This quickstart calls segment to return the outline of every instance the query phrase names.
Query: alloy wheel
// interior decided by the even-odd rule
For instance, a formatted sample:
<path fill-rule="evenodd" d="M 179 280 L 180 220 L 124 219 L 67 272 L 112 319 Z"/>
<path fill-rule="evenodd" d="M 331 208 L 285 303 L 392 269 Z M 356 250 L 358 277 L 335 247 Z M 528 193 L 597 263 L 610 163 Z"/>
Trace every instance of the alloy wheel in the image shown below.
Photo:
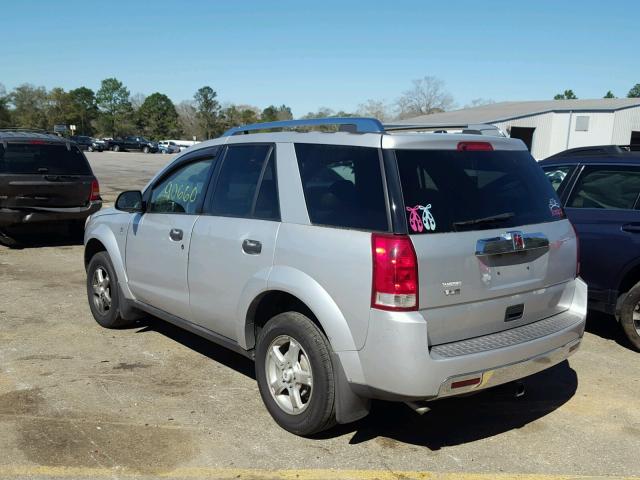
<path fill-rule="evenodd" d="M 305 411 L 309 405 L 313 391 L 313 386 L 311 365 L 308 356 L 298 341 L 287 335 L 281 335 L 274 339 L 267 350 L 265 363 L 266 377 L 271 395 L 281 409 L 288 414 L 297 415 Z"/>
<path fill-rule="evenodd" d="M 110 278 L 108 272 L 102 266 L 98 266 L 95 270 L 92 279 L 93 301 L 96 308 L 100 314 L 105 315 L 111 308 L 111 293 Z"/>

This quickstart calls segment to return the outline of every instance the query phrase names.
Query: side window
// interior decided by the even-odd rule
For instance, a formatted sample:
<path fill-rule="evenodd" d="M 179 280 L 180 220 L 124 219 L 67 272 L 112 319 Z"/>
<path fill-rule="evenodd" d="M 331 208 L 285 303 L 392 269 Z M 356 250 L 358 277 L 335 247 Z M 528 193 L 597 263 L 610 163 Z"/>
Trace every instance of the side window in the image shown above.
<path fill-rule="evenodd" d="M 561 193 L 566 187 L 566 179 L 568 182 L 568 177 L 570 177 L 570 173 L 573 171 L 574 167 L 569 165 L 562 166 L 554 166 L 544 167 L 543 170 L 546 176 L 551 183 L 553 188 L 556 192 Z"/>
<path fill-rule="evenodd" d="M 274 154 L 272 150 L 261 181 L 258 194 L 256 199 L 253 217 L 260 219 L 271 220 L 280 220 L 280 215 L 279 202 L 277 186 L 276 167 Z"/>
<path fill-rule="evenodd" d="M 206 211 L 214 215 L 240 217 L 251 217 L 254 204 L 254 200 L 258 186 L 271 146 L 267 145 L 235 145 L 229 147 L 222 164 L 210 205 Z"/>
<path fill-rule="evenodd" d="M 573 190 L 567 206 L 573 208 L 625 209 L 633 209 L 640 193 L 640 169 L 632 167 L 591 166 L 584 169 Z"/>
<path fill-rule="evenodd" d="M 159 183 L 153 187 L 147 211 L 149 213 L 170 213 L 195 214 L 204 197 L 210 169 L 214 158 L 207 158 L 186 165 L 177 169 Z"/>
<path fill-rule="evenodd" d="M 301 177 L 307 208 L 311 222 L 315 224 L 378 231 L 388 231 L 389 227 L 379 154 L 377 148 L 311 144 L 294 144 Z"/>

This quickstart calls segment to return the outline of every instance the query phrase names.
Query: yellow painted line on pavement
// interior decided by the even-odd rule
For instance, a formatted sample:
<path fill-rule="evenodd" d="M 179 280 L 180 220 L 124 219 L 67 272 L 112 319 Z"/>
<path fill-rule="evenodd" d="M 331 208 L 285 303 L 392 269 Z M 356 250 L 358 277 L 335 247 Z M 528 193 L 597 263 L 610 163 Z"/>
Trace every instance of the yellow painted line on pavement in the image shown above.
<path fill-rule="evenodd" d="M 640 480 L 640 477 L 532 474 L 439 472 L 372 470 L 343 470 L 321 469 L 290 470 L 203 468 L 180 468 L 167 472 L 146 472 L 134 471 L 122 468 L 102 468 L 51 466 L 19 466 L 5 465 L 0 467 L 0 478 L 15 477 L 84 478 L 106 477 L 117 478 L 205 478 L 221 480 L 243 479 L 260 480 L 272 480 L 276 479 L 289 480 L 479 480 L 591 480 L 595 479 L 618 480 Z"/>

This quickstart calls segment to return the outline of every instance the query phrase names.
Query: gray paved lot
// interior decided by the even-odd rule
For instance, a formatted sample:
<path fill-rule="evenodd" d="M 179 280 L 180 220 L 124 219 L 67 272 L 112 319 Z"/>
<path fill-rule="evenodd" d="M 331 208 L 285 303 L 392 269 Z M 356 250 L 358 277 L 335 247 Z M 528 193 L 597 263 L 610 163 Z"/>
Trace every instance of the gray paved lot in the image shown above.
<path fill-rule="evenodd" d="M 262 406 L 249 361 L 158 320 L 146 319 L 134 328 L 114 331 L 102 329 L 92 319 L 85 298 L 82 246 L 69 240 L 44 234 L 29 248 L 14 251 L 0 246 L 0 478 L 153 478 L 164 476 L 179 478 L 418 478 L 418 471 L 427 471 L 421 478 L 506 478 L 513 474 L 542 474 L 546 479 L 570 476 L 640 476 L 640 355 L 628 349 L 611 318 L 591 315 L 582 348 L 567 362 L 528 379 L 526 396 L 516 400 L 506 388 L 493 390 L 476 396 L 433 403 L 433 410 L 420 418 L 402 404 L 377 403 L 368 419 L 335 429 L 316 439 L 300 439 L 278 428 Z M 141 187 L 170 156 L 107 152 L 88 154 L 107 201 L 112 201 L 119 190 Z"/>

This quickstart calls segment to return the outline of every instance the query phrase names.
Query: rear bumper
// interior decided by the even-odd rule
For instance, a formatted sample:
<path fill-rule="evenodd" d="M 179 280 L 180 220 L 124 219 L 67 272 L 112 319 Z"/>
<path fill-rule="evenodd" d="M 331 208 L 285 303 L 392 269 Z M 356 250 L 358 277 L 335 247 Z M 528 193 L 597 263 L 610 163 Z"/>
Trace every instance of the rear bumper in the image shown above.
<path fill-rule="evenodd" d="M 364 348 L 357 352 L 345 352 L 339 353 L 346 374 L 355 392 L 364 397 L 392 400 L 427 400 L 468 393 L 523 378 L 560 363 L 577 350 L 584 332 L 587 304 L 587 285 L 580 279 L 576 279 L 570 286 L 573 290 L 572 300 L 566 311 L 531 324 L 498 333 L 429 348 L 427 332 L 428 322 L 418 313 L 394 313 L 372 310 L 369 330 Z"/>
<path fill-rule="evenodd" d="M 0 208 L 0 227 L 11 227 L 20 225 L 62 221 L 83 221 L 90 215 L 101 209 L 102 201 L 92 202 L 87 206 L 63 208 L 35 208 L 13 209 Z"/>

